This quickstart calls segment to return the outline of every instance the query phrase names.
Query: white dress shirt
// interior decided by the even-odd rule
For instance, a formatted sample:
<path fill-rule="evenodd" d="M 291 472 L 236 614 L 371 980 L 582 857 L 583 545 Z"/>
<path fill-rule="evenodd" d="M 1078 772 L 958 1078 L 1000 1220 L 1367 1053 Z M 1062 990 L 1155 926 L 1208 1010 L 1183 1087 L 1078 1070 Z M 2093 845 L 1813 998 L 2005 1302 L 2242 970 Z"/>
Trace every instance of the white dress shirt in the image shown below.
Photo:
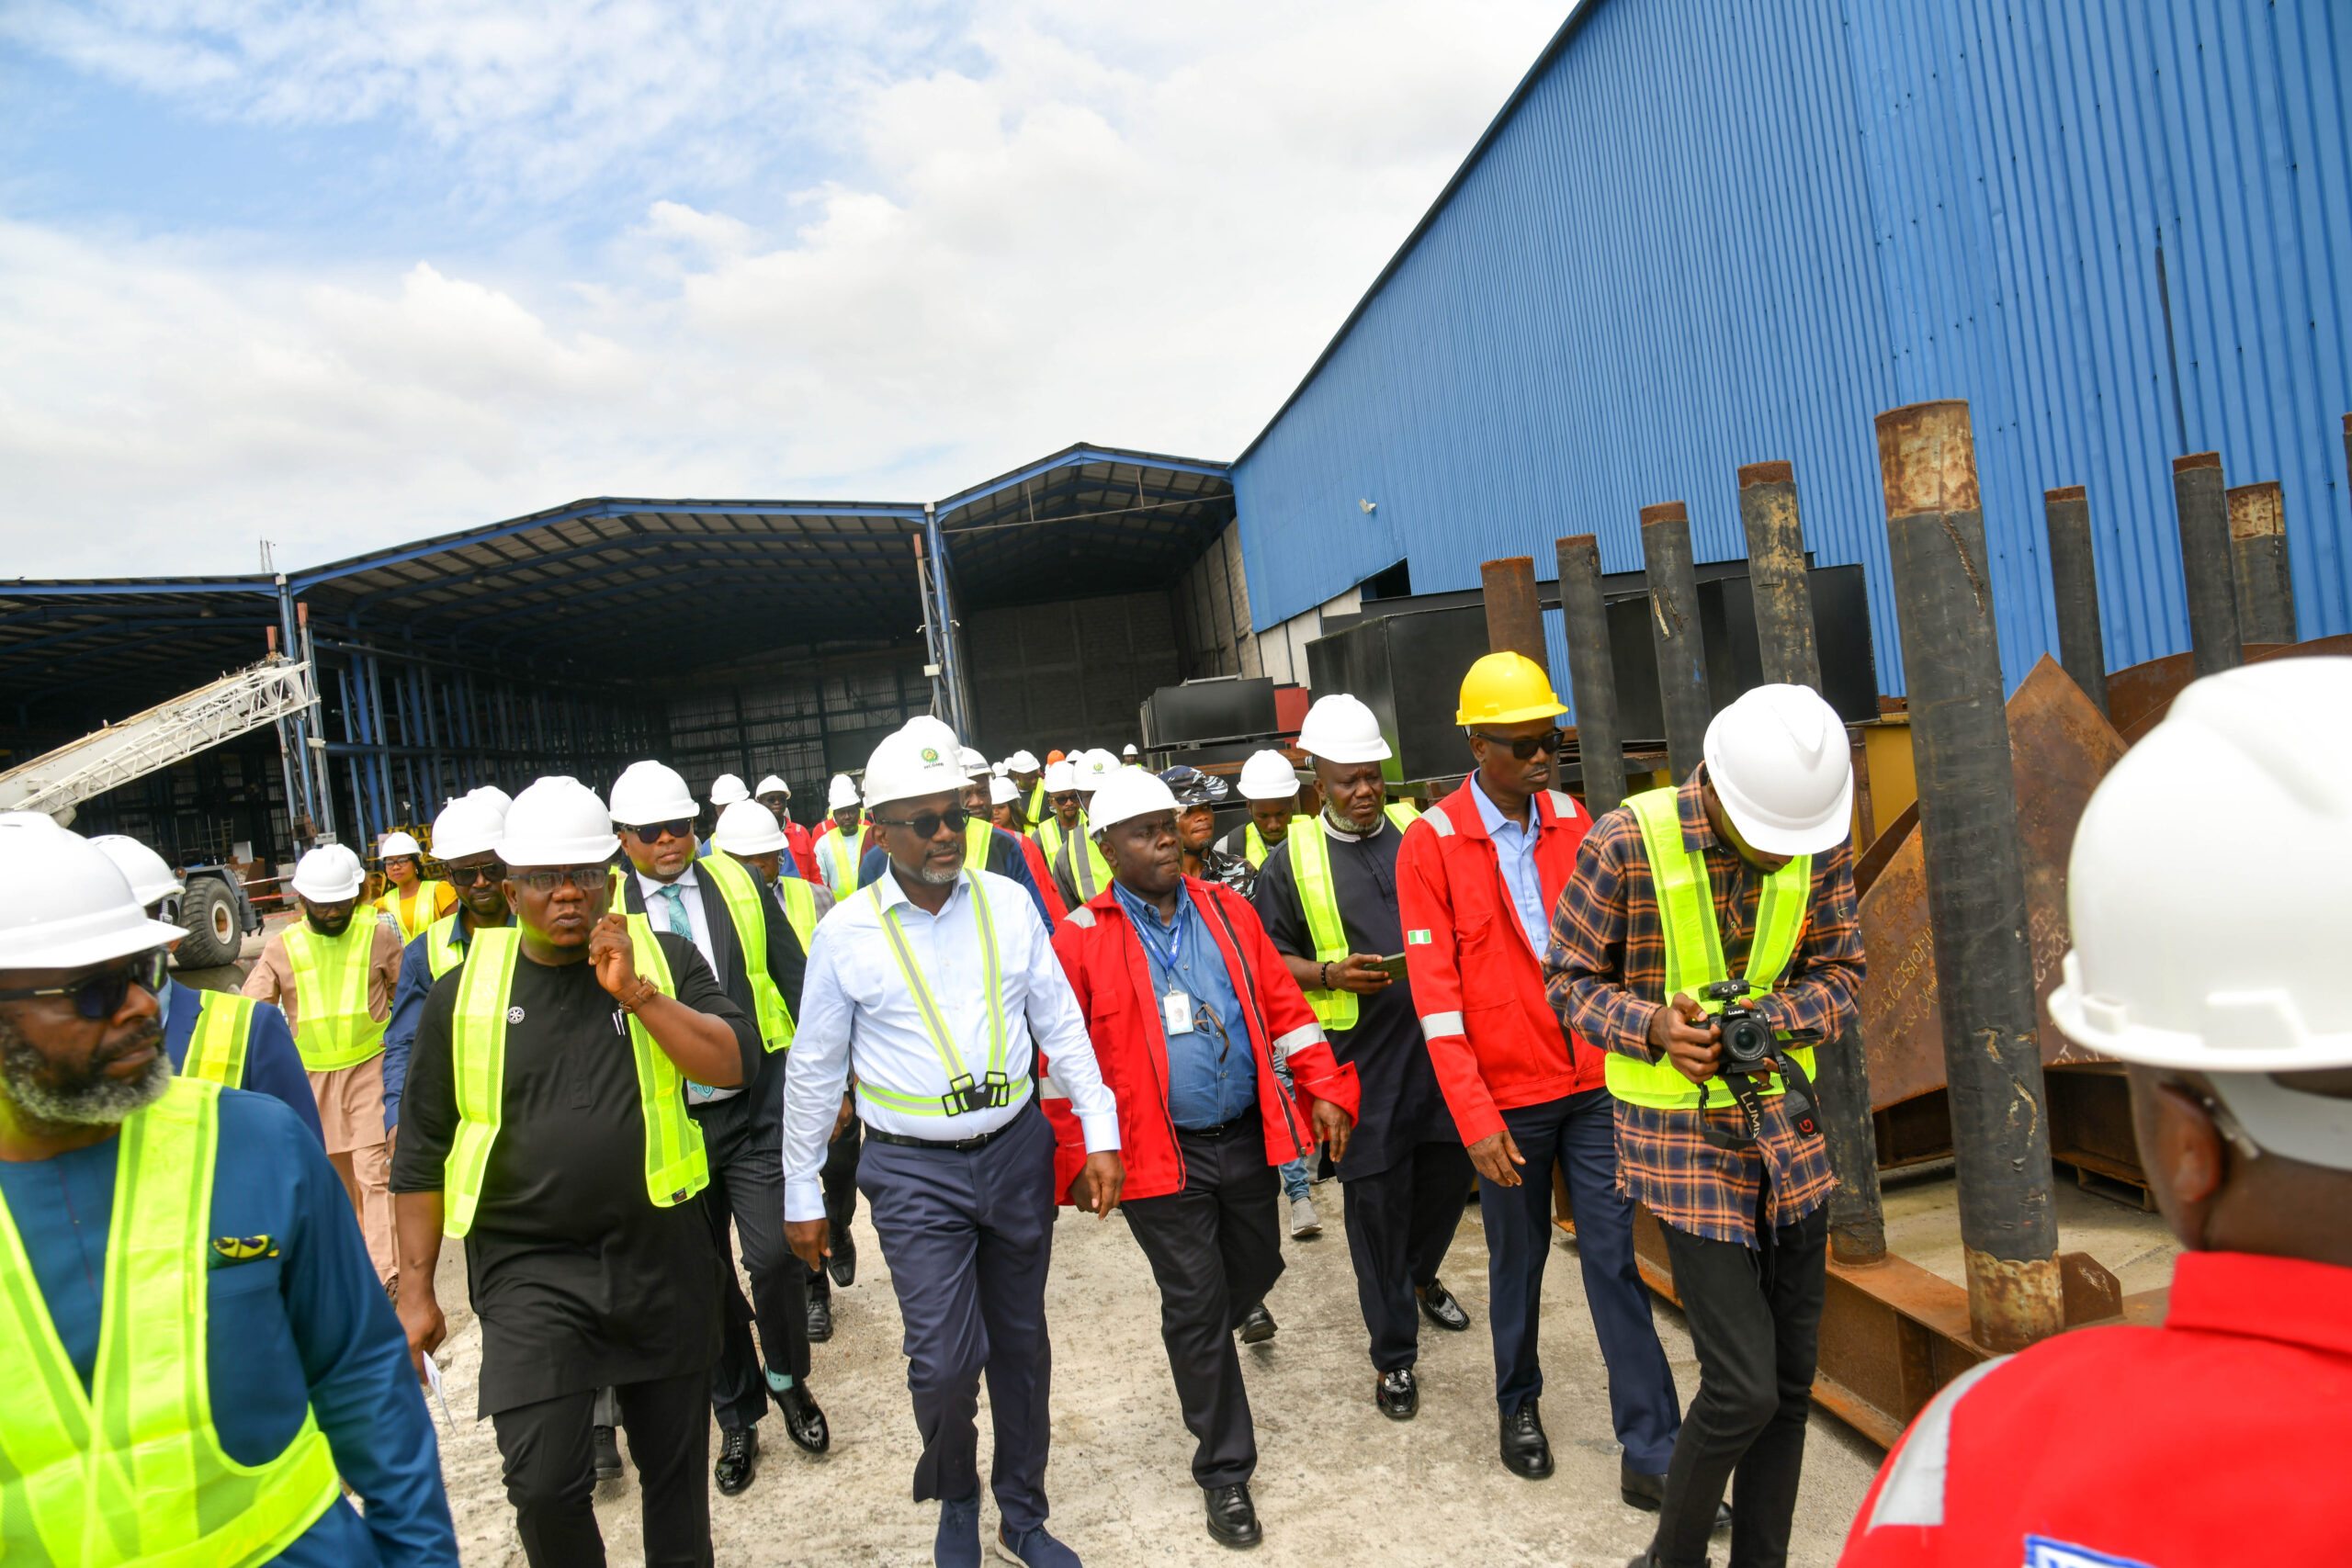
<path fill-rule="evenodd" d="M 692 943 L 723 986 L 724 980 L 713 955 L 708 919 L 695 863 L 691 863 L 674 881 L 667 884 L 642 872 L 635 871 L 648 919 L 657 932 L 669 930 L 664 887 L 677 886 L 688 918 Z M 742 1087 L 718 1088 L 688 1081 L 685 1087 L 688 1105 L 708 1104 L 741 1094 Z"/>
<path fill-rule="evenodd" d="M 1034 1073 L 1036 1042 L 1052 1060 L 1052 1083 L 1038 1091 L 1068 1095 L 1089 1152 L 1119 1148 L 1116 1104 L 1102 1077 L 1079 1005 L 1029 894 L 1012 878 L 970 869 L 934 918 L 907 897 L 893 869 L 873 885 L 894 915 L 967 1071 L 978 1080 L 989 1069 L 990 1029 L 981 942 L 971 901 L 976 893 L 989 899 L 1001 978 L 1006 1042 L 1003 1072 L 1015 1082 Z M 848 1076 L 905 1096 L 936 1100 L 948 1090 L 947 1075 L 888 942 L 873 892 L 864 890 L 839 902 L 819 925 L 808 956 L 784 1100 L 782 1146 L 787 1221 L 820 1219 L 825 1214 L 820 1175 Z M 860 1097 L 857 1110 L 870 1128 L 938 1143 L 992 1133 L 1027 1107 L 1025 1093 L 1012 1105 L 948 1115 L 910 1114 Z"/>

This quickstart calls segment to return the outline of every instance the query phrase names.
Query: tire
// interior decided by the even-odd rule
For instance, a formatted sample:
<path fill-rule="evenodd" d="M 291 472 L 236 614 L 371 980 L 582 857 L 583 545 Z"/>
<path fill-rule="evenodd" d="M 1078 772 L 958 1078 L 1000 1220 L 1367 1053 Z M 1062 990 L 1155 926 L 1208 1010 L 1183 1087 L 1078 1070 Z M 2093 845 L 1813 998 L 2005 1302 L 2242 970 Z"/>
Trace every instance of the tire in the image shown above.
<path fill-rule="evenodd" d="M 216 877 L 205 876 L 188 880 L 181 903 L 181 923 L 189 934 L 178 944 L 175 953 L 176 965 L 185 969 L 212 968 L 235 963 L 239 955 L 243 939 L 235 901 L 230 890 Z"/>

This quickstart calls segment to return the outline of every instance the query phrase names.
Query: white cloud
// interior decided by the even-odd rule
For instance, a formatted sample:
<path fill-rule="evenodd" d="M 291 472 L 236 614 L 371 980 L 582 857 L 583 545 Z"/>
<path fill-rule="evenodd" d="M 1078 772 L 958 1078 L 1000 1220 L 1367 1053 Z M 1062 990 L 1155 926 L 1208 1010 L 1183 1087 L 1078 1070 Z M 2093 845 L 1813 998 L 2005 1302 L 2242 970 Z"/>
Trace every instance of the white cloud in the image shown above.
<path fill-rule="evenodd" d="M 265 534 L 296 564 L 599 493 L 915 499 L 942 494 L 1078 439 L 1225 457 L 1255 434 L 1438 189 L 1558 19 L 1522 0 L 1450 5 L 1198 4 L 1170 12 L 1003 0 L 950 26 L 930 11 L 843 8 L 848 25 L 786 6 L 590 5 L 566 25 L 535 6 L 368 6 L 328 18 L 309 6 L 121 4 L 109 12 L 11 11 L 14 36 L 84 69 L 271 126 L 387 116 L 463 150 L 483 190 L 521 190 L 557 169 L 587 210 L 616 165 L 767 164 L 821 111 L 828 175 L 795 193 L 777 229 L 671 195 L 604 216 L 608 241 L 567 269 L 390 252 L 391 241 L 326 276 L 269 264 L 250 243 L 0 226 L 0 448 L 13 573 L 243 570 Z"/>

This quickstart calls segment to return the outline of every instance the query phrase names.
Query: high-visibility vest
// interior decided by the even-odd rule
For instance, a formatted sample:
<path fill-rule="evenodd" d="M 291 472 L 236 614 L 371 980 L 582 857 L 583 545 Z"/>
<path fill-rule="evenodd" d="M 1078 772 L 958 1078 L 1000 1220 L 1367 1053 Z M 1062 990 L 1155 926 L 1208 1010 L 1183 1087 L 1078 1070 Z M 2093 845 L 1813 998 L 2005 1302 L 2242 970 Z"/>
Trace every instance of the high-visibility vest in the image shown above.
<path fill-rule="evenodd" d="M 1032 786 L 1025 808 L 1027 818 L 1033 824 L 1042 822 L 1049 813 L 1046 788 L 1041 775 L 1037 783 Z"/>
<path fill-rule="evenodd" d="M 1254 819 L 1245 823 L 1244 857 L 1249 866 L 1254 870 L 1261 868 L 1271 851 Z M 1295 817 L 1294 823 L 1298 819 Z"/>
<path fill-rule="evenodd" d="M 1077 902 L 1081 905 L 1090 901 L 1112 883 L 1113 875 L 1106 860 L 1089 834 L 1082 830 L 1067 836 L 1056 857 L 1055 869 L 1057 874 L 1067 872 L 1077 893 Z"/>
<path fill-rule="evenodd" d="M 308 1071 L 325 1072 L 361 1064 L 382 1052 L 385 1022 L 372 1018 L 368 1004 L 376 927 L 372 923 L 354 918 L 338 937 L 322 937 L 303 920 L 287 928 L 282 938 L 295 981 L 298 1014 L 294 1031 L 300 1054 Z"/>
<path fill-rule="evenodd" d="M 431 978 L 435 980 L 464 963 L 469 949 L 451 942 L 461 913 L 453 910 L 428 927 L 424 949 Z"/>
<path fill-rule="evenodd" d="M 754 1018 L 766 1051 L 787 1050 L 793 1038 L 794 1021 L 787 1004 L 766 964 L 766 900 L 756 876 L 725 852 L 718 852 L 699 863 L 720 895 L 732 921 L 741 949 L 752 995 Z"/>
<path fill-rule="evenodd" d="M 404 898 L 400 889 L 394 887 L 377 901 L 380 919 L 395 926 L 403 943 L 412 940 L 436 919 L 442 896 L 448 885 L 434 880 L 420 880 L 413 898 Z"/>
<path fill-rule="evenodd" d="M 451 1047 L 459 1123 L 444 1167 L 445 1235 L 460 1237 L 471 1230 L 492 1148 L 503 1123 L 504 1047 L 513 977 L 520 948 L 519 931 L 510 926 L 475 932 L 453 1011 Z M 645 1130 L 645 1178 L 649 1199 L 656 1208 L 676 1206 L 707 1187 L 709 1176 L 703 1134 L 684 1106 L 684 1076 L 633 1013 L 628 1021 Z M 666 996 L 675 997 L 675 984 L 649 920 L 642 915 L 627 916 L 636 971 Z"/>
<path fill-rule="evenodd" d="M 775 886 L 786 916 L 798 940 L 805 957 L 810 949 L 819 918 L 812 885 L 804 879 L 794 877 L 779 877 Z"/>
<path fill-rule="evenodd" d="M 1294 817 L 1286 842 L 1291 846 L 1290 862 L 1317 964 L 1336 963 L 1350 956 L 1350 947 L 1333 888 L 1328 844 L 1320 815 Z M 1356 994 L 1343 989 L 1304 991 L 1307 1001 L 1326 1031 L 1353 1028 L 1361 1016 Z M 1409 827 L 1419 815 L 1409 804 L 1399 802 L 1385 807 L 1385 815 L 1400 831 Z M 1250 830 L 1254 840 L 1257 831 L 1253 823 Z"/>
<path fill-rule="evenodd" d="M 243 1088 L 255 1000 L 238 994 L 207 991 L 198 992 L 198 1016 L 187 1049 L 182 1075 L 228 1088 Z"/>
<path fill-rule="evenodd" d="M 946 1097 L 926 1098 L 883 1087 L 860 1075 L 854 1089 L 859 1096 L 878 1106 L 905 1114 L 946 1116 L 961 1113 L 968 1107 L 955 1102 L 958 1088 L 974 1082 L 956 1041 L 952 1038 L 936 998 L 897 922 L 894 909 L 884 903 L 880 883 L 868 889 L 888 945 L 907 989 L 916 1004 L 950 1089 Z M 1001 963 L 992 910 L 979 880 L 968 868 L 961 874 L 972 906 L 983 959 L 982 983 L 988 1002 L 990 1048 L 986 1074 L 990 1080 L 1003 1076 L 1008 1037 Z M 1018 1084 L 1008 1084 L 1006 1104 L 1017 1103 L 1031 1085 L 1026 1074 Z"/>
<path fill-rule="evenodd" d="M 989 853 L 996 830 L 991 821 L 984 815 L 974 815 L 967 818 L 966 827 L 967 840 L 965 864 L 973 870 L 987 870 Z"/>
<path fill-rule="evenodd" d="M 1722 1011 L 1724 1003 L 1702 996 L 1704 986 L 1729 979 L 1704 855 L 1684 848 L 1676 788 L 1669 785 L 1635 795 L 1625 802 L 1634 812 L 1657 900 L 1666 957 L 1664 999 L 1688 993 L 1710 1014 Z M 1749 998 L 1766 995 L 1777 986 L 1794 953 L 1805 925 L 1810 896 L 1811 856 L 1799 855 L 1766 878 L 1760 894 L 1745 979 Z M 1701 1104 L 1701 1089 L 1664 1056 L 1651 1064 L 1611 1050 L 1605 1063 L 1606 1085 L 1615 1099 L 1653 1109 L 1695 1109 Z M 1812 1047 L 1795 1047 L 1787 1052 L 1810 1078 L 1815 1065 Z M 1776 1077 L 1758 1088 L 1767 1095 L 1783 1092 Z"/>
<path fill-rule="evenodd" d="M 855 840 L 851 833 L 836 828 L 815 840 L 815 854 L 820 874 L 828 887 L 838 899 L 855 890 L 859 857 Z"/>
<path fill-rule="evenodd" d="M 97 1348 L 88 1391 L 64 1349 L 6 1201 L 0 1201 L 0 1561 L 32 1565 L 187 1564 L 238 1568 L 276 1559 L 340 1497 L 334 1456 L 311 1410 L 281 1452 L 254 1466 L 235 1461 L 222 1449 L 212 1416 L 208 1332 L 211 1198 L 219 1137 L 219 1085 L 184 1076 L 121 1124 Z"/>

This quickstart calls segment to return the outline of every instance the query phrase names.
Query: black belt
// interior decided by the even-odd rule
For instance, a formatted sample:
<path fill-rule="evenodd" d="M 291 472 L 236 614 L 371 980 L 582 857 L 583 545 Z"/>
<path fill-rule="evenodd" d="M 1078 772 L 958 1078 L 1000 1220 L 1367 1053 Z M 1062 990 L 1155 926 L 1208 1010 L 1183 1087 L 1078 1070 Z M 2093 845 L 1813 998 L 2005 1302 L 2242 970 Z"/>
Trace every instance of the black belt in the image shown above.
<path fill-rule="evenodd" d="M 1250 1124 L 1262 1120 L 1260 1112 L 1254 1107 L 1225 1123 L 1204 1128 L 1177 1128 L 1179 1136 L 1209 1139 L 1221 1138 L 1244 1128 Z"/>
<path fill-rule="evenodd" d="M 867 1122 L 865 1127 L 865 1136 L 888 1145 L 915 1148 L 954 1152 L 973 1152 L 1021 1128 L 1024 1115 L 1035 1108 L 1036 1097 L 1033 1094 L 1023 1107 L 1003 1125 L 988 1133 L 963 1139 L 947 1141 L 925 1139 L 886 1131 Z"/>

